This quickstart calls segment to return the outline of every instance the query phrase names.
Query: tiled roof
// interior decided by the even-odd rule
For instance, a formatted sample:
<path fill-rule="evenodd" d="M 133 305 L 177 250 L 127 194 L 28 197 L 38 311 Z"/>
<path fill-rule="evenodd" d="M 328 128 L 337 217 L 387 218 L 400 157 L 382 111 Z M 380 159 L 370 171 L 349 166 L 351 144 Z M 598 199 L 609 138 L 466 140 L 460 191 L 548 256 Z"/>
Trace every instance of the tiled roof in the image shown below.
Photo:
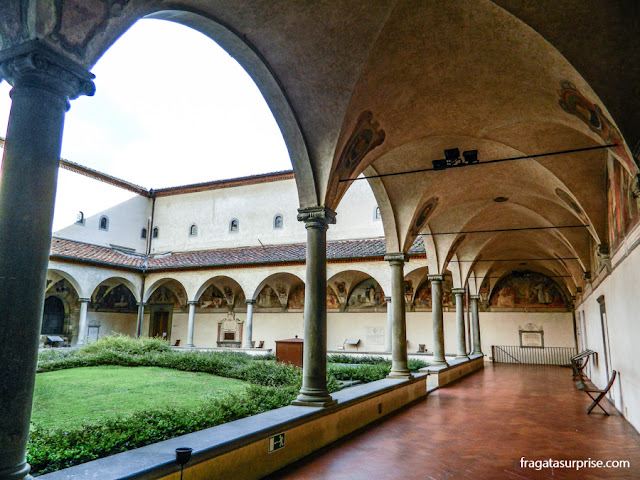
<path fill-rule="evenodd" d="M 191 252 L 182 252 L 159 255 L 152 255 L 148 259 L 142 255 L 127 254 L 110 248 L 98 246 L 56 238 L 52 238 L 51 257 L 60 257 L 83 261 L 150 270 L 164 270 L 246 265 L 299 262 L 305 262 L 306 244 L 270 245 L 262 247 L 243 247 Z M 370 239 L 331 241 L 327 243 L 327 260 L 344 260 L 382 257 L 385 253 L 385 242 L 383 238 Z M 421 237 L 417 238 L 409 252 L 413 255 L 424 255 L 425 252 Z"/>
<path fill-rule="evenodd" d="M 110 248 L 53 237 L 51 242 L 50 255 L 55 258 L 60 257 L 76 260 L 86 261 L 133 268 L 142 268 L 146 259 L 144 255 L 129 254 Z"/>

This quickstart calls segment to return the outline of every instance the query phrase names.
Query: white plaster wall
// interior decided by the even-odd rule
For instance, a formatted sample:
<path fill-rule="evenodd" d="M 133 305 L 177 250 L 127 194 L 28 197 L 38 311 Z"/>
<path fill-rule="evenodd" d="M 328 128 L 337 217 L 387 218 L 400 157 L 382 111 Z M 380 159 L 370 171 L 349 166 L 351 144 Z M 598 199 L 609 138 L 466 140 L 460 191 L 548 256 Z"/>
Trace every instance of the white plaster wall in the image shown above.
<path fill-rule="evenodd" d="M 99 326 L 99 336 L 101 337 L 105 335 L 116 334 L 118 333 L 128 335 L 134 336 L 136 332 L 135 331 L 137 319 L 137 314 L 130 314 L 88 311 L 87 316 L 87 321 L 89 326 Z"/>
<path fill-rule="evenodd" d="M 613 271 L 575 310 L 585 315 L 587 348 L 598 351 L 598 362 L 594 363 L 591 369 L 591 380 L 601 389 L 607 384 L 602 329 L 599 306 L 597 297 L 604 296 L 610 340 L 611 367 L 617 371 L 619 376 L 611 390 L 616 406 L 636 429 L 640 431 L 640 369 L 637 356 L 640 333 L 638 290 L 640 283 L 640 248 L 636 247 L 629 255 L 619 263 Z"/>
<path fill-rule="evenodd" d="M 141 229 L 146 226 L 151 213 L 151 203 L 150 199 L 104 183 L 61 169 L 61 178 L 59 182 L 55 214 L 53 235 L 61 238 L 108 247 L 114 245 L 133 249 L 138 253 L 145 253 L 146 245 L 146 240 L 141 239 Z M 76 178 L 65 180 L 68 175 L 82 178 L 82 187 L 91 189 L 94 193 L 89 200 L 77 195 L 77 190 L 73 188 Z M 99 230 L 99 220 L 102 215 L 106 215 L 109 220 L 108 231 Z M 85 215 L 85 224 L 81 225 L 75 223 L 78 211 L 83 211 Z M 95 199 L 108 203 L 96 211 Z M 71 194 L 73 198 L 66 198 Z"/>
<path fill-rule="evenodd" d="M 307 239 L 304 224 L 297 221 L 298 198 L 294 179 L 282 181 L 249 185 L 162 197 L 156 199 L 154 226 L 159 228 L 159 237 L 153 240 L 152 251 L 156 253 L 172 251 L 192 251 L 221 248 L 228 248 L 274 244 L 304 243 Z M 337 224 L 329 227 L 328 239 L 370 238 L 383 236 L 382 222 L 374 219 L 375 199 L 371 190 L 366 182 L 358 182 L 349 190 L 337 210 Z M 283 215 L 283 229 L 273 229 L 273 221 L 276 214 Z M 229 232 L 229 223 L 234 218 L 239 220 L 239 231 Z M 189 227 L 195 223 L 198 228 L 198 236 L 189 236 Z"/>
<path fill-rule="evenodd" d="M 276 345 L 274 341 L 279 340 L 294 338 L 297 334 L 299 338 L 303 338 L 304 334 L 303 321 L 303 314 L 299 312 L 293 313 L 254 313 L 253 318 L 253 333 L 252 337 L 257 346 L 261 340 L 265 341 L 264 348 L 270 348 L 275 350 Z"/>

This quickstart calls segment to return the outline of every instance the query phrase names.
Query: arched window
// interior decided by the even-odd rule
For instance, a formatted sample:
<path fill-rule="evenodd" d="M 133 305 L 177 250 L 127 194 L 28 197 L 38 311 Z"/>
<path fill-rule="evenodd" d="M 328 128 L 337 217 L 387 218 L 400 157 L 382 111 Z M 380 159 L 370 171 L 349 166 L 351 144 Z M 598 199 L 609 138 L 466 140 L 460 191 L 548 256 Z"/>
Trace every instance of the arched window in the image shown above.
<path fill-rule="evenodd" d="M 159 233 L 158 228 L 159 227 L 154 227 L 152 235 L 153 238 L 158 238 Z"/>
<path fill-rule="evenodd" d="M 381 220 L 381 212 L 379 207 L 377 205 L 374 210 L 374 220 Z"/>
<path fill-rule="evenodd" d="M 101 216 L 99 220 L 99 229 L 101 230 L 108 231 L 109 221 L 108 217 L 106 216 Z"/>
<path fill-rule="evenodd" d="M 276 229 L 282 229 L 283 227 L 283 217 L 281 214 L 277 214 L 274 218 L 273 228 Z"/>
<path fill-rule="evenodd" d="M 79 211 L 77 215 L 76 224 L 80 225 L 84 225 L 85 224 L 85 220 L 84 213 L 81 211 Z"/>
<path fill-rule="evenodd" d="M 230 222 L 229 231 L 232 232 L 237 232 L 239 229 L 239 221 L 236 219 L 232 219 Z"/>
<path fill-rule="evenodd" d="M 197 226 L 196 224 L 192 224 L 189 229 L 189 235 L 192 236 L 197 236 L 198 231 Z"/>
<path fill-rule="evenodd" d="M 147 228 L 142 228 L 141 231 L 140 238 L 142 239 L 146 239 L 147 237 Z"/>

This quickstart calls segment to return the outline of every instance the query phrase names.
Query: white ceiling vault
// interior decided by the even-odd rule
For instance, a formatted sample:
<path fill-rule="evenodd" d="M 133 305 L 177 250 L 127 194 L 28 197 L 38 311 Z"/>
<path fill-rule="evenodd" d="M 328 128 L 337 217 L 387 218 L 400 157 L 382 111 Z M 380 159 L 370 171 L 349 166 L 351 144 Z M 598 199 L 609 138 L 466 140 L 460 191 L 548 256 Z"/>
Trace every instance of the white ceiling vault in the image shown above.
<path fill-rule="evenodd" d="M 305 1 L 277 0 L 60 0 L 56 2 L 23 1 L 0 4 L 0 49 L 6 49 L 36 37 L 88 69 L 136 20 L 149 16 L 186 24 L 210 36 L 239 61 L 256 82 L 279 123 L 293 163 L 301 206 L 325 205 L 335 209 L 354 178 L 384 175 L 369 180 L 382 212 L 388 252 L 407 251 L 418 234 L 424 237 L 430 273 L 450 270 L 456 283 L 472 278 L 475 285 L 486 276 L 498 277 L 514 270 L 531 270 L 559 277 L 573 295 L 586 272 L 592 269 L 595 250 L 605 251 L 608 240 L 606 174 L 609 155 L 634 177 L 639 171 L 631 152 L 640 139 L 640 9 L 634 0 L 555 0 L 532 2 L 517 0 L 327 0 Z M 477 150 L 480 165 L 405 175 L 383 176 L 390 173 L 426 169 L 448 149 Z M 484 161 L 614 144 L 618 147 L 484 165 Z M 551 228 L 589 224 L 582 228 Z M 501 228 L 501 232 L 471 233 Z"/>

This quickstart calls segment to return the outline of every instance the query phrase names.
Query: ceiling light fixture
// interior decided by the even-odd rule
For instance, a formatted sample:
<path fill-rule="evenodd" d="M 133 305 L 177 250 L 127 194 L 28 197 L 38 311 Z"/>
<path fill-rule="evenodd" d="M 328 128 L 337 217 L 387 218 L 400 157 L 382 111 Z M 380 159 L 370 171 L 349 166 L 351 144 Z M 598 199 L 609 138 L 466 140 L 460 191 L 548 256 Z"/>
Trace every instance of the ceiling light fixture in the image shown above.
<path fill-rule="evenodd" d="M 460 167 L 471 165 L 479 163 L 478 160 L 478 150 L 472 150 L 462 152 L 462 158 L 460 158 L 460 150 L 457 148 L 453 148 L 444 150 L 444 159 L 432 161 L 433 169 L 437 171 L 449 168 Z"/>
<path fill-rule="evenodd" d="M 609 144 L 592 147 L 588 147 L 553 152 L 521 156 L 490 160 L 480 162 L 474 161 L 472 152 L 476 152 L 475 157 L 477 161 L 477 151 L 473 151 L 463 152 L 464 157 L 466 152 L 468 154 L 470 163 L 459 166 L 474 165 L 481 165 L 504 162 L 538 158 L 557 155 L 576 153 L 608 148 L 615 147 L 619 144 Z M 338 180 L 339 183 L 346 182 L 351 182 L 369 179 L 412 174 L 428 172 L 446 169 L 447 159 L 432 161 L 434 168 L 426 168 L 407 171 L 387 173 L 383 174 L 367 176 L 360 176 L 356 178 L 343 178 Z M 450 149 L 454 151 L 459 149 Z M 438 169 L 436 165 L 440 166 Z"/>
<path fill-rule="evenodd" d="M 502 203 L 508 201 L 508 199 L 507 197 L 499 196 L 493 199 L 494 202 L 498 203 Z"/>

